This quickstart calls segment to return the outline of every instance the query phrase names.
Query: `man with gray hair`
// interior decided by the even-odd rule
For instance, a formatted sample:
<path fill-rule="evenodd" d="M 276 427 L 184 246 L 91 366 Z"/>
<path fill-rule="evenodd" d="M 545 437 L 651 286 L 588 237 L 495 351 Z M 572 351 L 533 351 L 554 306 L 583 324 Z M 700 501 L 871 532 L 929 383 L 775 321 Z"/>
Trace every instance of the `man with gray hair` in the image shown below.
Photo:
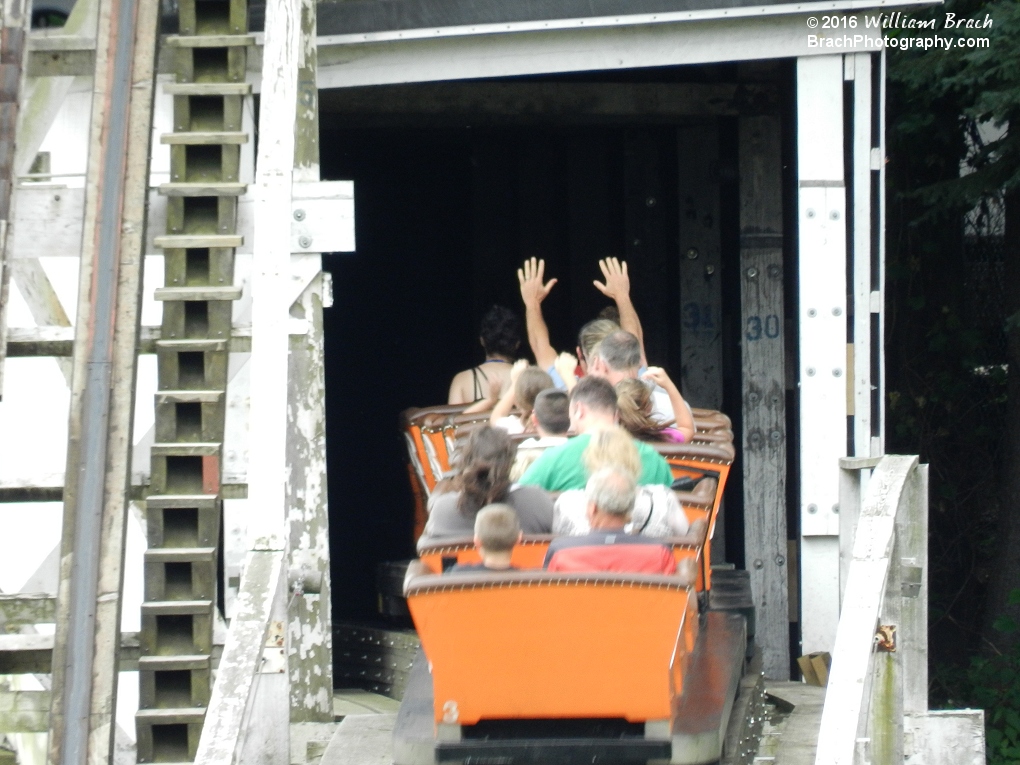
<path fill-rule="evenodd" d="M 694 433 L 693 415 L 689 405 L 683 398 L 679 390 L 666 373 L 660 367 L 649 367 L 642 369 L 643 353 L 639 339 L 630 332 L 619 330 L 605 337 L 594 350 L 588 369 L 590 375 L 604 378 L 614 387 L 624 379 L 641 379 L 652 388 L 652 418 L 663 424 L 674 420 L 676 428 L 684 434 L 684 440 L 689 441 Z"/>
<path fill-rule="evenodd" d="M 596 471 L 586 484 L 587 514 L 591 530 L 587 535 L 556 538 L 550 545 L 545 560 L 547 570 L 569 572 L 598 571 L 667 574 L 676 573 L 676 564 L 671 548 L 654 538 L 628 534 L 623 530 L 629 520 L 636 496 L 636 485 L 633 477 L 622 468 L 609 467 Z"/>

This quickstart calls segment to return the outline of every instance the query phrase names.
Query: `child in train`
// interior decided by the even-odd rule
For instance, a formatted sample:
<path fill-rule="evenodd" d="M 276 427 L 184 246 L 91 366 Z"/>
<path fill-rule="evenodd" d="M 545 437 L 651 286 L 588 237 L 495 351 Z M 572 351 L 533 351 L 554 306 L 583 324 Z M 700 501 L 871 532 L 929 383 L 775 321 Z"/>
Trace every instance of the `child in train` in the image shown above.
<path fill-rule="evenodd" d="M 513 365 L 510 376 L 510 384 L 505 392 L 495 404 L 490 416 L 490 424 L 494 427 L 500 427 L 512 435 L 516 435 L 535 431 L 531 418 L 536 398 L 541 391 L 554 388 L 554 383 L 549 374 L 537 367 L 529 365 L 528 360 L 520 360 Z M 520 414 L 510 414 L 515 406 Z"/>
<path fill-rule="evenodd" d="M 486 571 L 505 571 L 511 569 L 511 557 L 514 546 L 522 537 L 521 528 L 515 510 L 508 505 L 496 503 L 481 509 L 476 516 L 474 528 L 474 545 L 481 558 L 481 564 L 456 564 L 445 573 L 460 573 Z"/>
<path fill-rule="evenodd" d="M 517 482 L 531 464 L 548 448 L 566 443 L 570 425 L 569 410 L 569 398 L 565 392 L 551 388 L 540 392 L 536 397 L 530 417 L 533 428 L 538 433 L 538 438 L 529 438 L 518 445 L 517 454 L 510 475 L 511 481 Z"/>

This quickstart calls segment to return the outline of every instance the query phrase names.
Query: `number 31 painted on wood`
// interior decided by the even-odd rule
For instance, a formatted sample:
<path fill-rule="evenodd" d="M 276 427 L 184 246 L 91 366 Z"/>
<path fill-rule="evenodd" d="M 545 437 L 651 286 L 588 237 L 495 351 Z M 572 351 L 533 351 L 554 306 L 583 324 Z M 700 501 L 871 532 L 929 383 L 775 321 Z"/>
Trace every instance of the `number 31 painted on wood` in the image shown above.
<path fill-rule="evenodd" d="M 779 317 L 773 313 L 764 317 L 764 322 L 761 316 L 751 316 L 747 318 L 745 336 L 748 341 L 755 341 L 759 340 L 763 337 L 770 339 L 778 338 L 780 333 L 780 324 Z"/>

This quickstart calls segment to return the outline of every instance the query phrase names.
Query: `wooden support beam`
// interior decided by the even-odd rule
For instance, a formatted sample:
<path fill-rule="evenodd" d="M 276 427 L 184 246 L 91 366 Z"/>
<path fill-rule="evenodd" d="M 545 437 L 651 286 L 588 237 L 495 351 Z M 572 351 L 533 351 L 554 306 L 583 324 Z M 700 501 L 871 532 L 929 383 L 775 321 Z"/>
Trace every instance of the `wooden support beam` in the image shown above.
<path fill-rule="evenodd" d="M 784 343 L 784 287 L 781 127 L 778 117 L 748 117 L 739 120 L 741 338 L 743 379 L 743 481 L 746 567 L 750 574 L 757 620 L 756 640 L 762 648 L 765 677 L 786 680 L 789 676 L 789 635 L 786 501 L 786 417 Z"/>
<path fill-rule="evenodd" d="M 0 675 L 15 674 L 50 674 L 54 636 L 36 634 L 24 635 L 20 634 L 12 635 L 0 634 Z M 119 663 L 119 671 L 137 671 L 140 650 L 138 633 L 134 632 L 121 633 L 120 640 L 121 649 Z M 220 649 L 216 646 L 212 659 L 214 668 L 219 659 Z"/>
<path fill-rule="evenodd" d="M 36 32 L 29 35 L 26 73 L 28 77 L 59 77 L 90 76 L 94 73 L 95 63 L 95 39 L 91 37 L 68 35 L 52 35 Z"/>
<path fill-rule="evenodd" d="M 86 182 L 85 209 L 68 442 L 57 625 L 53 655 L 51 725 L 49 756 L 50 765 L 77 765 L 82 762 L 108 762 L 113 760 L 120 635 L 122 575 L 131 466 L 133 415 L 150 145 L 156 43 L 160 4 L 154 0 L 101 0 Z"/>
<path fill-rule="evenodd" d="M 918 458 L 914 456 L 887 456 L 875 469 L 859 516 L 844 601 L 834 647 L 815 760 L 818 765 L 852 765 L 860 736 L 871 739 L 871 761 L 897 763 L 903 761 L 902 710 L 902 651 L 880 652 L 875 650 L 876 627 L 881 624 L 898 626 L 903 596 L 900 562 L 894 552 L 900 525 L 897 511 L 903 501 L 926 512 L 927 506 L 918 495 L 926 486 L 925 476 L 913 476 L 918 470 Z M 913 511 L 904 523 L 918 519 Z"/>
<path fill-rule="evenodd" d="M 13 328 L 8 330 L 7 337 L 10 357 L 52 356 L 57 357 L 68 357 L 73 355 L 74 331 L 73 327 L 43 326 L 45 327 Z M 251 346 L 251 326 L 235 326 L 227 342 L 229 351 L 233 353 L 249 353 Z M 156 354 L 156 343 L 162 339 L 161 326 L 144 327 L 140 329 L 137 353 L 142 354 Z"/>
<path fill-rule="evenodd" d="M 4 510 L 3 505 L 7 503 L 36 502 L 62 502 L 64 495 L 63 478 L 62 474 L 38 476 L 0 481 L 0 513 Z M 128 496 L 130 500 L 143 501 L 150 497 L 149 475 L 134 474 Z M 248 486 L 243 482 L 221 483 L 221 496 L 225 499 L 246 499 L 248 495 Z"/>
<path fill-rule="evenodd" d="M 463 121 L 466 116 L 475 123 L 493 119 L 523 123 L 556 119 L 589 123 L 594 120 L 619 121 L 640 117 L 642 121 L 666 121 L 709 115 L 759 114 L 778 111 L 778 88 L 768 84 L 634 83 L 453 82 L 323 90 L 320 97 L 322 113 L 356 122 L 379 122 L 434 118 Z"/>
<path fill-rule="evenodd" d="M 75 85 L 87 85 L 92 77 L 57 76 L 53 77 L 35 77 L 27 82 L 26 95 L 18 121 L 18 135 L 22 138 L 17 147 L 14 163 L 15 174 L 19 177 L 27 173 L 49 131 L 66 96 Z M 61 31 L 61 36 L 76 38 L 95 38 L 99 0 L 77 0 Z"/>
<path fill-rule="evenodd" d="M 61 303 L 40 262 L 33 258 L 20 258 L 9 261 L 10 276 L 29 308 L 37 324 L 42 328 L 70 328 L 71 324 Z M 72 364 L 70 359 L 58 358 L 56 364 L 70 387 L 72 377 Z"/>
<path fill-rule="evenodd" d="M 839 614 L 839 460 L 847 455 L 847 330 L 846 277 L 847 209 L 844 173 L 843 56 L 805 57 L 797 61 L 797 125 L 799 233 L 799 263 L 798 296 L 800 432 L 801 622 L 802 653 L 832 651 Z"/>
<path fill-rule="evenodd" d="M 0 400 L 3 394 L 4 364 L 7 349 L 6 336 L 10 283 L 8 235 L 13 199 L 13 190 L 16 181 L 13 162 L 17 136 L 16 129 L 22 93 L 23 69 L 25 57 L 25 37 L 30 24 L 29 4 L 20 0 L 4 0 L 2 7 L 3 14 L 0 39 Z"/>
<path fill-rule="evenodd" d="M 291 316 L 300 316 L 308 330 L 304 334 L 291 333 L 289 338 L 287 463 L 290 477 L 287 487 L 289 552 L 287 565 L 293 594 L 288 600 L 288 660 L 291 723 L 333 723 L 333 678 L 329 533 L 325 439 L 325 401 L 323 300 L 321 254 L 291 255 L 292 274 L 312 277 L 290 309 Z M 319 181 L 319 145 L 318 92 L 316 86 L 316 2 L 301 0 L 301 29 L 303 53 L 298 74 L 298 101 L 295 125 L 294 184 Z"/>
<path fill-rule="evenodd" d="M 55 621 L 55 606 L 56 600 L 53 595 L 33 593 L 18 593 L 14 594 L 0 594 L 0 623 L 8 628 L 13 627 Z"/>
<path fill-rule="evenodd" d="M 713 120 L 677 130 L 679 173 L 679 238 L 682 366 L 681 379 L 683 395 L 692 406 L 719 410 L 722 405 L 722 350 L 721 333 L 722 311 L 721 285 L 720 192 L 718 170 L 719 155 L 717 122 Z"/>
<path fill-rule="evenodd" d="M 0 730 L 4 733 L 47 733 L 49 724 L 50 691 L 0 691 Z"/>
<path fill-rule="evenodd" d="M 259 673 L 259 663 L 263 655 L 270 616 L 281 579 L 283 556 L 281 551 L 250 551 L 246 559 L 235 611 L 209 704 L 209 710 L 195 758 L 196 765 L 239 765 Z"/>

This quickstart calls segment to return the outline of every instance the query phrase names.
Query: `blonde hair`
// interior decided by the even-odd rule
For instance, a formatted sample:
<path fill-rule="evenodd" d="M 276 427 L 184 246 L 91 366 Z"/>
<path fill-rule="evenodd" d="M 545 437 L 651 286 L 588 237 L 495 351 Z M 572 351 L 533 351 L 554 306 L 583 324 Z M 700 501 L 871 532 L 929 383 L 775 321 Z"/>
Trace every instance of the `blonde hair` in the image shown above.
<path fill-rule="evenodd" d="M 536 398 L 540 392 L 555 387 L 552 378 L 546 371 L 534 366 L 530 366 L 521 372 L 516 382 L 514 392 L 516 405 L 521 412 L 520 417 L 523 423 L 529 418 L 533 410 Z"/>
<path fill-rule="evenodd" d="M 521 534 L 521 530 L 518 518 L 514 509 L 508 505 L 501 503 L 495 503 L 482 508 L 476 515 L 474 527 L 474 533 L 483 548 L 488 552 L 505 552 L 513 549 Z"/>
<path fill-rule="evenodd" d="M 631 475 L 636 482 L 643 471 L 640 456 L 632 438 L 625 430 L 617 427 L 609 430 L 601 430 L 593 433 L 583 455 L 584 464 L 591 475 L 605 468 L 612 467 L 618 468 Z"/>
<path fill-rule="evenodd" d="M 627 431 L 636 438 L 643 440 L 656 441 L 666 440 L 662 433 L 665 425 L 652 418 L 653 405 L 651 389 L 639 379 L 627 378 L 617 383 L 616 388 L 618 399 L 619 423 Z"/>

